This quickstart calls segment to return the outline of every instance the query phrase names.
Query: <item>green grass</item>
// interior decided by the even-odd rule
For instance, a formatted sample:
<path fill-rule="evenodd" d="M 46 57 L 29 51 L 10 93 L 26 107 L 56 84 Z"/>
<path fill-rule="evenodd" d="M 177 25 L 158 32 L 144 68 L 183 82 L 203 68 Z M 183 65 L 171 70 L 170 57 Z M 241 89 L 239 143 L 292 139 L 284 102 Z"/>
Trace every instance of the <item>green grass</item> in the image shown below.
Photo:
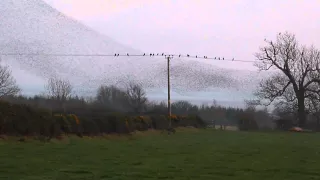
<path fill-rule="evenodd" d="M 183 180 L 187 179 L 200 180 L 219 179 L 223 180 L 234 179 L 248 180 L 277 179 L 282 180 L 286 179 L 291 180 L 296 179 L 303 180 L 320 178 L 320 134 L 267 133 L 224 132 L 207 130 L 196 132 L 179 132 L 173 136 L 154 134 L 127 139 L 123 138 L 111 139 L 91 139 L 87 138 L 81 139 L 73 138 L 65 142 L 53 142 L 49 143 L 31 142 L 20 143 L 15 141 L 0 141 L 0 179 L 16 179 L 33 180 L 58 179 L 65 180 L 72 179 L 76 180 L 87 179 L 116 179 L 120 180 L 135 179 L 139 180 L 148 179 L 168 179 Z"/>

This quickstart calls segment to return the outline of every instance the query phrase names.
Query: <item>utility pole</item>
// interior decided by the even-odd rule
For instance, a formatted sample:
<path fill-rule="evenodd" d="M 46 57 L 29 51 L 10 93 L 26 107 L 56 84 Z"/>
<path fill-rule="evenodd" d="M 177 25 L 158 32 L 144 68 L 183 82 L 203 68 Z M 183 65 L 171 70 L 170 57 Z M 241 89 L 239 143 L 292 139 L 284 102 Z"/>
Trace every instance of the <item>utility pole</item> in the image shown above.
<path fill-rule="evenodd" d="M 167 60 L 167 69 L 168 85 L 168 107 L 169 123 L 169 130 L 170 130 L 172 126 L 171 117 L 171 109 L 170 94 L 170 55 L 168 55 Z"/>

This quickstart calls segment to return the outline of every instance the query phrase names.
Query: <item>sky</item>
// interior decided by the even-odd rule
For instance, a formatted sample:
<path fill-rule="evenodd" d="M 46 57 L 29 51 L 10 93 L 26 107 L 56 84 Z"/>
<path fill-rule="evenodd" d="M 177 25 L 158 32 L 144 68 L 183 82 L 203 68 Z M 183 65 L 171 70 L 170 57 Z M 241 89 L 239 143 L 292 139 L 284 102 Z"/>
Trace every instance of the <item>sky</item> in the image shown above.
<path fill-rule="evenodd" d="M 280 1 L 272 0 L 195 0 L 87 0 L 45 0 L 45 1 L 65 14 L 82 22 L 98 31 L 111 37 L 119 42 L 145 51 L 156 52 L 162 51 L 175 53 L 192 54 L 250 60 L 254 60 L 254 54 L 263 43 L 264 38 L 270 39 L 274 39 L 277 33 L 287 31 L 295 33 L 301 43 L 309 45 L 313 44 L 319 47 L 320 31 L 320 13 L 319 9 L 320 5 L 320 0 L 310 0 L 306 1 L 298 0 L 282 0 Z M 225 63 L 220 65 L 227 68 L 246 69 L 256 69 L 249 63 Z"/>
<path fill-rule="evenodd" d="M 233 58 L 241 60 L 255 60 L 254 55 L 263 44 L 263 39 L 274 39 L 276 35 L 280 32 L 288 31 L 295 34 L 302 44 L 320 46 L 320 33 L 320 13 L 319 9 L 320 5 L 320 0 L 283 0 L 279 1 L 273 0 L 186 0 L 43 0 L 66 15 L 75 19 L 97 31 L 108 36 L 121 43 L 145 52 L 166 52 L 174 54 L 187 54 L 214 57 L 218 57 Z M 230 62 L 212 61 L 211 64 L 219 67 L 243 70 L 256 70 L 252 63 Z M 20 76 L 19 82 L 23 82 L 23 78 L 26 78 L 27 72 L 25 76 Z M 15 74 L 24 74 L 22 71 Z M 218 92 L 216 96 L 221 96 Z M 207 101 L 212 101 L 209 97 Z M 32 87 L 29 91 L 33 91 Z M 212 94 L 206 97 L 213 96 Z"/>

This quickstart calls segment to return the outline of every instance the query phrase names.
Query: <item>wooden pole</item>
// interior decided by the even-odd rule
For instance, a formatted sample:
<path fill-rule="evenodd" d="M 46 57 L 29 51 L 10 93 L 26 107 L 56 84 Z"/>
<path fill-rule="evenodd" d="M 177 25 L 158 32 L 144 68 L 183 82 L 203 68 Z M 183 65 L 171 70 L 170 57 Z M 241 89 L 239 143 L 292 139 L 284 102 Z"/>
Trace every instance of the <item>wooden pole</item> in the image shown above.
<path fill-rule="evenodd" d="M 167 73 L 168 77 L 167 75 L 168 81 L 168 108 L 169 124 L 169 128 L 170 130 L 172 125 L 171 120 L 171 109 L 170 94 L 170 57 L 168 54 L 167 61 Z"/>

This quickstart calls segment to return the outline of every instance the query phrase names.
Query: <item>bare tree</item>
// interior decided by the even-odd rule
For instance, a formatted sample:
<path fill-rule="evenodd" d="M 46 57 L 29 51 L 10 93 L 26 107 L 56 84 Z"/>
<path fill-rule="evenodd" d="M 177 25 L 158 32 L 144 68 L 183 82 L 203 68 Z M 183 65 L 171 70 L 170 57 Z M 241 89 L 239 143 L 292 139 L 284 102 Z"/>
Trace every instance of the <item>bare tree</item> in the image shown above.
<path fill-rule="evenodd" d="M 248 110 L 255 111 L 257 107 L 260 103 L 259 100 L 253 100 L 249 99 L 251 100 L 244 100 L 246 109 Z"/>
<path fill-rule="evenodd" d="M 308 47 L 299 45 L 296 39 L 296 36 L 287 32 L 283 33 L 279 33 L 275 42 L 264 40 L 268 44 L 260 49 L 255 55 L 259 62 L 255 64 L 261 71 L 267 71 L 272 69 L 276 69 L 278 73 L 265 80 L 262 81 L 256 95 L 261 99 L 268 100 L 270 104 L 275 101 L 297 102 L 297 110 L 299 126 L 304 127 L 306 122 L 306 113 L 305 100 L 310 94 L 315 93 L 320 90 L 312 88 L 314 86 L 318 87 L 320 82 L 320 70 L 319 66 L 320 58 L 320 52 L 314 46 Z"/>
<path fill-rule="evenodd" d="M 259 100 L 252 99 L 250 100 L 245 100 L 246 107 L 246 111 L 249 112 L 251 112 L 254 116 L 254 118 L 257 123 L 259 127 L 264 128 L 269 128 L 273 127 L 272 118 L 268 112 L 268 108 L 264 106 L 265 107 L 260 107 L 259 108 L 260 104 Z"/>
<path fill-rule="evenodd" d="M 20 88 L 17 85 L 15 80 L 12 75 L 11 71 L 10 71 L 8 66 L 6 66 L 0 65 L 0 98 L 1 98 L 5 96 L 15 95 L 19 93 L 20 92 Z"/>
<path fill-rule="evenodd" d="M 306 106 L 308 109 L 308 114 L 315 118 L 316 120 L 316 130 L 319 131 L 320 127 L 320 93 L 311 93 L 313 94 L 309 94 L 309 95 L 306 99 Z"/>
<path fill-rule="evenodd" d="M 151 101 L 147 102 L 147 110 L 150 114 L 150 112 L 155 113 L 163 114 L 167 113 L 167 102 L 163 101 L 159 103 L 155 102 L 149 102 Z"/>
<path fill-rule="evenodd" d="M 47 95 L 52 99 L 58 102 L 60 107 L 66 108 L 64 106 L 67 99 L 71 97 L 73 88 L 71 84 L 68 80 L 58 79 L 60 78 L 52 78 L 54 77 L 50 78 L 49 79 L 46 86 L 45 87 L 47 91 Z"/>
<path fill-rule="evenodd" d="M 124 111 L 127 109 L 127 108 L 123 106 L 127 104 L 127 97 L 126 92 L 114 86 L 100 86 L 98 89 L 98 91 L 96 97 L 96 101 L 99 105 L 104 107 L 107 108 L 115 110 Z"/>
<path fill-rule="evenodd" d="M 129 107 L 131 107 L 135 113 L 140 113 L 145 109 L 147 101 L 146 93 L 142 86 L 140 84 L 132 83 L 133 82 L 129 83 L 126 90 L 126 94 L 128 102 Z"/>
<path fill-rule="evenodd" d="M 218 107 L 218 104 L 216 100 L 214 98 L 212 101 L 212 107 Z"/>
<path fill-rule="evenodd" d="M 183 100 L 178 100 L 180 101 L 177 101 L 173 103 L 172 104 L 172 112 L 174 112 L 176 114 L 183 114 L 194 113 L 198 112 L 198 107 L 195 105 L 194 105 L 187 101 Z"/>

